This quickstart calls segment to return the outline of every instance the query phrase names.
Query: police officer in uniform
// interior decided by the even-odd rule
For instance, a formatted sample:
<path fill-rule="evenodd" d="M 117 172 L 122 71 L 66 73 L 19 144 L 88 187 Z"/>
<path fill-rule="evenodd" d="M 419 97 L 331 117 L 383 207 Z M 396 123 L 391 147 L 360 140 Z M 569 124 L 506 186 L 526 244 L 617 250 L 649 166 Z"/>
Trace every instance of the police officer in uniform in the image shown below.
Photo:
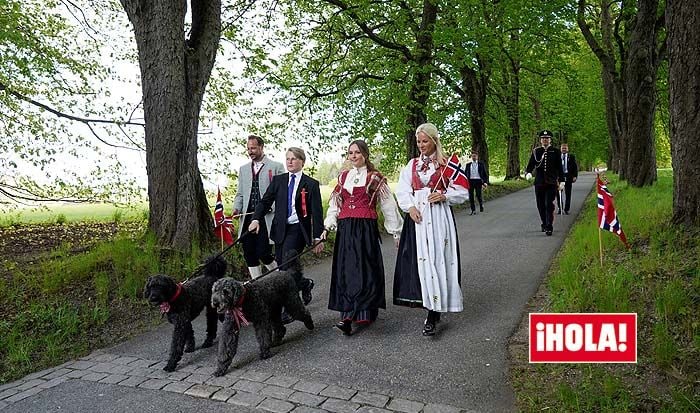
<path fill-rule="evenodd" d="M 526 179 L 531 179 L 533 171 L 535 172 L 535 179 L 534 183 L 537 206 L 541 221 L 541 230 L 548 236 L 552 236 L 553 228 L 555 201 L 558 191 L 564 189 L 564 177 L 561 159 L 561 152 L 556 148 L 551 146 L 552 132 L 548 130 L 542 130 L 538 135 L 540 139 L 541 147 L 533 149 L 530 159 L 526 168 Z"/>

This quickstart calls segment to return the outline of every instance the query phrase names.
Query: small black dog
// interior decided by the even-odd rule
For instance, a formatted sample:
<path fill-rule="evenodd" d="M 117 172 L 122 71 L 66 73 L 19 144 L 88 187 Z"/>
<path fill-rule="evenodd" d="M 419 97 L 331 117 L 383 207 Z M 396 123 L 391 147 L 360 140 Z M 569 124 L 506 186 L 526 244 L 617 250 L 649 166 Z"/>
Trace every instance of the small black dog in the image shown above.
<path fill-rule="evenodd" d="M 311 330 L 315 327 L 311 316 L 299 296 L 299 291 L 296 285 L 294 275 L 298 275 L 299 269 L 275 273 L 246 284 L 241 283 L 231 278 L 223 278 L 214 284 L 211 298 L 213 307 L 220 313 L 225 313 L 224 324 L 219 338 L 216 376 L 224 376 L 237 352 L 240 324 L 246 325 L 248 321 L 252 322 L 259 346 L 259 355 L 261 360 L 271 357 L 270 347 L 280 345 L 286 332 L 281 320 L 281 312 L 282 306 L 295 319 L 303 322 L 307 329 Z"/>
<path fill-rule="evenodd" d="M 174 371 L 184 352 L 193 352 L 195 348 L 195 339 L 191 322 L 206 308 L 207 326 L 207 339 L 202 343 L 202 348 L 212 347 L 216 335 L 218 318 L 216 311 L 211 305 L 211 294 L 213 284 L 225 275 L 227 268 L 227 262 L 222 257 L 209 257 L 201 267 L 204 274 L 177 284 L 174 279 L 166 275 L 155 275 L 148 278 L 144 291 L 144 297 L 155 305 L 159 305 L 163 314 L 167 314 L 168 321 L 174 326 L 169 359 L 163 370 L 170 372 Z"/>

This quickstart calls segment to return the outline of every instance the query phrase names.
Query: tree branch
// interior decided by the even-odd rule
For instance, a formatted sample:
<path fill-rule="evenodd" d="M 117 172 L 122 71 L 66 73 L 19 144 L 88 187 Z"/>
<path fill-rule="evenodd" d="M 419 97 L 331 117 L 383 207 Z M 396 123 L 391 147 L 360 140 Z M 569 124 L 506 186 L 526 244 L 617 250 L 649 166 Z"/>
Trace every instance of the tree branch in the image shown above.
<path fill-rule="evenodd" d="M 324 0 L 325 2 L 335 6 L 346 12 L 352 20 L 367 36 L 371 40 L 379 45 L 389 49 L 398 51 L 406 57 L 409 61 L 413 61 L 414 58 L 409 48 L 403 45 L 383 39 L 370 29 L 366 23 L 367 22 L 362 21 L 355 11 L 348 5 L 341 0 Z"/>
<path fill-rule="evenodd" d="M 137 149 L 134 148 L 110 143 L 99 137 L 91 125 L 96 124 L 104 124 L 121 125 L 119 126 L 128 125 L 143 126 L 145 124 L 128 121 L 122 121 L 99 119 L 94 119 L 78 117 L 73 115 L 66 114 L 34 100 L 15 91 L 9 88 L 4 84 L 0 82 L 0 91 L 5 91 L 16 98 L 38 107 L 51 113 L 58 117 L 63 118 L 82 123 L 88 127 L 93 135 L 101 142 L 112 147 L 133 150 L 143 150 L 137 144 Z"/>
<path fill-rule="evenodd" d="M 96 200 L 96 197 L 81 198 L 74 196 L 63 197 L 57 198 L 53 198 L 41 195 L 24 188 L 4 183 L 0 183 L 0 194 L 18 203 L 22 204 L 21 201 L 36 202 L 67 202 L 76 203 L 91 202 Z"/>

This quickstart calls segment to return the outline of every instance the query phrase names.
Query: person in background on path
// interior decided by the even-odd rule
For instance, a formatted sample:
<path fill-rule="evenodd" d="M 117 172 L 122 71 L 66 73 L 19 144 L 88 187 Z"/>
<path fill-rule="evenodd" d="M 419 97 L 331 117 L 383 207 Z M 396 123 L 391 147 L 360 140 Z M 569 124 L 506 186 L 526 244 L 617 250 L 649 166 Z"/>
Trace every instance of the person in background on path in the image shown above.
<path fill-rule="evenodd" d="M 564 188 L 562 164 L 560 151 L 551 145 L 552 132 L 548 130 L 544 130 L 538 133 L 540 140 L 541 146 L 537 148 L 533 149 L 526 170 L 526 179 L 531 179 L 533 170 L 535 173 L 535 179 L 534 183 L 536 200 L 537 206 L 541 221 L 541 229 L 547 236 L 551 236 L 553 231 L 554 213 L 554 205 L 557 191 Z"/>
<path fill-rule="evenodd" d="M 256 233 L 260 230 L 262 220 L 274 203 L 276 207 L 270 230 L 270 237 L 275 243 L 275 256 L 281 270 L 287 270 L 293 263 L 284 263 L 284 260 L 301 253 L 305 246 L 315 245 L 313 251 L 318 254 L 323 250 L 323 243 L 320 236 L 323 231 L 323 214 L 319 183 L 320 182 L 301 172 L 305 162 L 305 153 L 301 148 L 290 147 L 286 154 L 286 165 L 288 172 L 273 177 L 272 182 L 256 206 L 251 223 L 248 228 L 249 232 Z M 312 279 L 302 277 L 301 273 L 299 278 L 295 280 L 300 291 L 305 305 L 311 301 L 314 284 Z M 283 316 L 283 320 L 289 323 L 289 319 Z"/>
<path fill-rule="evenodd" d="M 331 195 L 324 225 L 326 229 L 322 235 L 323 240 L 329 231 L 337 230 L 334 248 L 329 303 L 328 308 L 340 312 L 340 320 L 335 326 L 348 336 L 352 334 L 352 322 L 366 326 L 376 320 L 379 309 L 386 309 L 385 290 L 385 278 L 378 225 L 377 204 L 381 208 L 384 218 L 384 227 L 394 238 L 397 246 L 403 223 L 394 198 L 385 178 L 370 161 L 369 149 L 364 140 L 355 140 L 348 146 L 348 159 L 352 165 L 351 169 L 343 171 L 339 176 L 337 185 Z"/>
<path fill-rule="evenodd" d="M 475 214 L 475 204 L 474 195 L 478 200 L 480 212 L 484 212 L 482 194 L 482 187 L 485 189 L 489 184 L 489 177 L 486 171 L 484 163 L 478 160 L 478 153 L 473 150 L 471 156 L 472 161 L 466 166 L 465 170 L 467 177 L 469 180 L 469 198 L 471 210 L 470 216 Z"/>
<path fill-rule="evenodd" d="M 238 234 L 239 239 L 244 228 L 248 228 L 252 220 L 253 213 L 262 195 L 267 189 L 272 181 L 273 177 L 284 172 L 284 168 L 282 164 L 267 157 L 264 153 L 264 140 L 256 135 L 248 135 L 247 151 L 251 161 L 240 168 L 238 176 L 238 189 L 234 199 L 234 206 L 233 216 L 241 215 L 239 219 L 240 224 Z M 243 255 L 249 270 L 251 278 L 255 279 L 262 274 L 261 262 L 269 270 L 277 267 L 269 238 L 268 229 L 271 225 L 274 212 L 274 206 L 264 215 L 264 220 L 260 221 L 259 230 L 257 234 L 250 233 L 241 240 Z"/>
<path fill-rule="evenodd" d="M 571 200 L 572 184 L 577 181 L 578 171 L 578 167 L 576 159 L 574 155 L 569 153 L 569 149 L 568 144 L 564 143 L 561 146 L 561 157 L 564 180 L 564 190 L 565 200 L 558 199 L 558 204 L 559 208 L 558 213 L 561 214 L 563 208 L 563 213 L 569 215 Z"/>
<path fill-rule="evenodd" d="M 409 215 L 410 219 L 405 219 L 400 239 L 394 276 L 393 301 L 395 305 L 426 308 L 428 312 L 422 331 L 423 336 L 434 336 L 442 312 L 460 312 L 464 309 L 460 281 L 460 268 L 459 245 L 453 213 L 451 206 L 465 202 L 469 196 L 468 189 L 458 185 L 451 185 L 448 179 L 442 175 L 447 160 L 440 144 L 437 127 L 430 123 L 419 125 L 416 131 L 416 142 L 421 156 L 410 160 L 401 171 L 398 184 L 395 191 L 399 207 Z"/>

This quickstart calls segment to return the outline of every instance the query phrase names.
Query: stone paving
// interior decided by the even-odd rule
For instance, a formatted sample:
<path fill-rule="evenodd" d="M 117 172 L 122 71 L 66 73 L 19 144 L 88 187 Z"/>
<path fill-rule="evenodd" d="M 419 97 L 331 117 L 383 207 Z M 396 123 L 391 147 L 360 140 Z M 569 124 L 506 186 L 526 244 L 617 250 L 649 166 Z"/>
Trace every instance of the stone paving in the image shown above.
<path fill-rule="evenodd" d="M 428 404 L 404 399 L 305 380 L 295 377 L 275 375 L 253 370 L 237 369 L 222 377 L 212 377 L 213 366 L 188 365 L 169 373 L 162 370 L 166 362 L 112 354 L 99 350 L 87 356 L 52 368 L 31 374 L 17 381 L 0 385 L 0 411 L 6 407 L 70 380 L 83 380 L 116 385 L 178 393 L 197 398 L 203 398 L 275 413 L 321 413 L 325 412 L 344 413 L 390 413 L 394 412 L 411 413 L 457 413 L 466 411 L 452 406 L 437 404 Z"/>

